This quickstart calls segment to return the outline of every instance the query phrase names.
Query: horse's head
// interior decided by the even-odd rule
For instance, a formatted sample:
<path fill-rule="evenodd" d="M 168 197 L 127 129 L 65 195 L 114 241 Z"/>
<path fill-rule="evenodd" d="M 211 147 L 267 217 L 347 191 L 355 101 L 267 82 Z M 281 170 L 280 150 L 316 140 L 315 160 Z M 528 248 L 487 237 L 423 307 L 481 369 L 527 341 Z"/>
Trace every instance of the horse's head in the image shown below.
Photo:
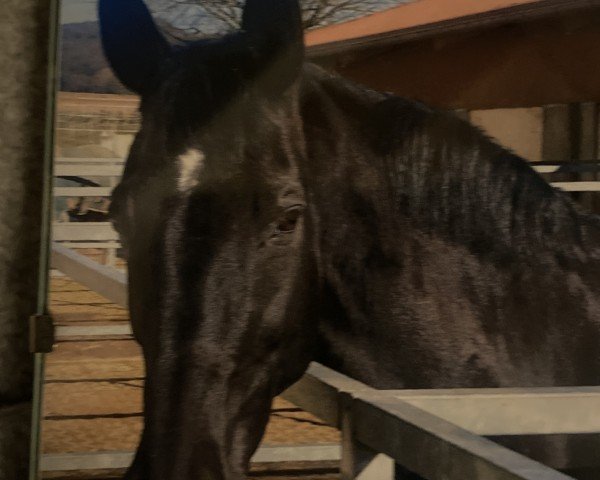
<path fill-rule="evenodd" d="M 292 0 L 247 0 L 240 32 L 218 39 L 201 41 L 182 47 L 171 47 L 160 34 L 142 0 L 100 0 L 100 15 L 105 53 L 121 82 L 141 95 L 142 126 L 131 149 L 121 183 L 114 191 L 111 215 L 127 249 L 130 273 L 130 301 L 134 324 L 160 311 L 162 316 L 178 316 L 179 331 L 194 331 L 205 328 L 198 324 L 208 322 L 217 330 L 236 321 L 241 329 L 266 321 L 275 329 L 292 307 L 300 312 L 298 297 L 303 295 L 298 279 L 307 272 L 304 217 L 305 199 L 297 168 L 302 133 L 297 117 L 296 85 L 303 61 L 303 37 L 299 6 Z"/>

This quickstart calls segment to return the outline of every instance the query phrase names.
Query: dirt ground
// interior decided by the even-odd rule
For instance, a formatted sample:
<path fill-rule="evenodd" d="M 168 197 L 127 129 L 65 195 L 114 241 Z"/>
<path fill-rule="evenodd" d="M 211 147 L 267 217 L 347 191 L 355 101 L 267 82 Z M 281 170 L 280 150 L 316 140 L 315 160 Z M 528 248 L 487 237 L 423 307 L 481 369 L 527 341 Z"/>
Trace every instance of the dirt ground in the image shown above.
<path fill-rule="evenodd" d="M 130 337 L 101 337 L 92 339 L 72 338 L 60 340 L 52 353 L 47 356 L 42 445 L 44 454 L 69 453 L 83 453 L 107 451 L 135 451 L 142 424 L 141 405 L 144 372 L 139 347 Z M 53 276 L 51 283 L 50 307 L 57 325 L 116 325 L 128 322 L 127 311 L 65 277 Z M 282 399 L 276 398 L 263 444 L 268 445 L 324 444 L 339 443 L 339 433 L 316 418 Z M 339 479 L 337 464 L 328 462 L 303 464 L 266 464 L 253 466 L 253 478 L 279 479 L 328 480 Z M 43 477 L 48 479 L 83 480 L 119 478 L 120 471 L 99 472 L 47 473 Z"/>

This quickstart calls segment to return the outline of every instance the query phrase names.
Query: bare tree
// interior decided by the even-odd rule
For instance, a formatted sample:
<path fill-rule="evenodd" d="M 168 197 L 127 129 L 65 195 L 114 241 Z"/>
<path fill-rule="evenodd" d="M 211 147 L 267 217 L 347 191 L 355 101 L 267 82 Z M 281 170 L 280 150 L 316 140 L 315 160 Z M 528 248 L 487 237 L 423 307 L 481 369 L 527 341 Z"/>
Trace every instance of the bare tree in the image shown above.
<path fill-rule="evenodd" d="M 245 0 L 155 0 L 152 6 L 155 14 L 162 20 L 161 24 L 169 34 L 177 38 L 186 37 L 208 36 L 238 29 Z M 302 6 L 304 27 L 308 29 L 322 26 L 369 14 L 400 3 L 407 0 L 299 0 Z M 191 18 L 200 20 L 194 25 L 189 24 Z"/>
<path fill-rule="evenodd" d="M 402 2 L 398 1 L 371 0 L 302 0 L 304 26 L 306 29 L 323 26 L 340 21 L 362 16 L 378 11 Z"/>

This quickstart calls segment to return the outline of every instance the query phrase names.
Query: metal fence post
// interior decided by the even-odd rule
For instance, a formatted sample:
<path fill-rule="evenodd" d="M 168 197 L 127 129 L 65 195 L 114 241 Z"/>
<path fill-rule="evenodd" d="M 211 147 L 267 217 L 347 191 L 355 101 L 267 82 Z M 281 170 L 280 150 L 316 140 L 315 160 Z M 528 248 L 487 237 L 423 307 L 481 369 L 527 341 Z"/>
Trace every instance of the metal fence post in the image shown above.
<path fill-rule="evenodd" d="M 342 446 L 340 470 L 341 468 L 341 476 L 343 480 L 394 480 L 395 470 L 395 465 L 393 460 L 387 456 L 373 451 L 369 449 L 355 440 L 353 430 L 352 400 L 351 395 L 344 395 L 341 404 L 341 410 L 340 414 L 342 439 L 341 448 Z"/>

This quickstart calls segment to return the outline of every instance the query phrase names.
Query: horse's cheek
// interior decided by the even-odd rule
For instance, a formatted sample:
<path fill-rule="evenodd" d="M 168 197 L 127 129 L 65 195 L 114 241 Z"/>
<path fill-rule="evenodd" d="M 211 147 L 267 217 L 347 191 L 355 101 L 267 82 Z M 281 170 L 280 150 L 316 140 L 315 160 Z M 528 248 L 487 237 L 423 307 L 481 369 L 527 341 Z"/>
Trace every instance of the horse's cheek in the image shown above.
<path fill-rule="evenodd" d="M 253 294 L 252 300 L 261 304 L 264 310 L 265 322 L 281 324 L 289 313 L 292 303 L 297 307 L 307 288 L 302 284 L 307 280 L 306 267 L 307 262 L 301 225 L 299 230 L 277 240 L 269 242 L 255 252 L 255 273 L 252 277 L 253 284 L 251 290 Z"/>

